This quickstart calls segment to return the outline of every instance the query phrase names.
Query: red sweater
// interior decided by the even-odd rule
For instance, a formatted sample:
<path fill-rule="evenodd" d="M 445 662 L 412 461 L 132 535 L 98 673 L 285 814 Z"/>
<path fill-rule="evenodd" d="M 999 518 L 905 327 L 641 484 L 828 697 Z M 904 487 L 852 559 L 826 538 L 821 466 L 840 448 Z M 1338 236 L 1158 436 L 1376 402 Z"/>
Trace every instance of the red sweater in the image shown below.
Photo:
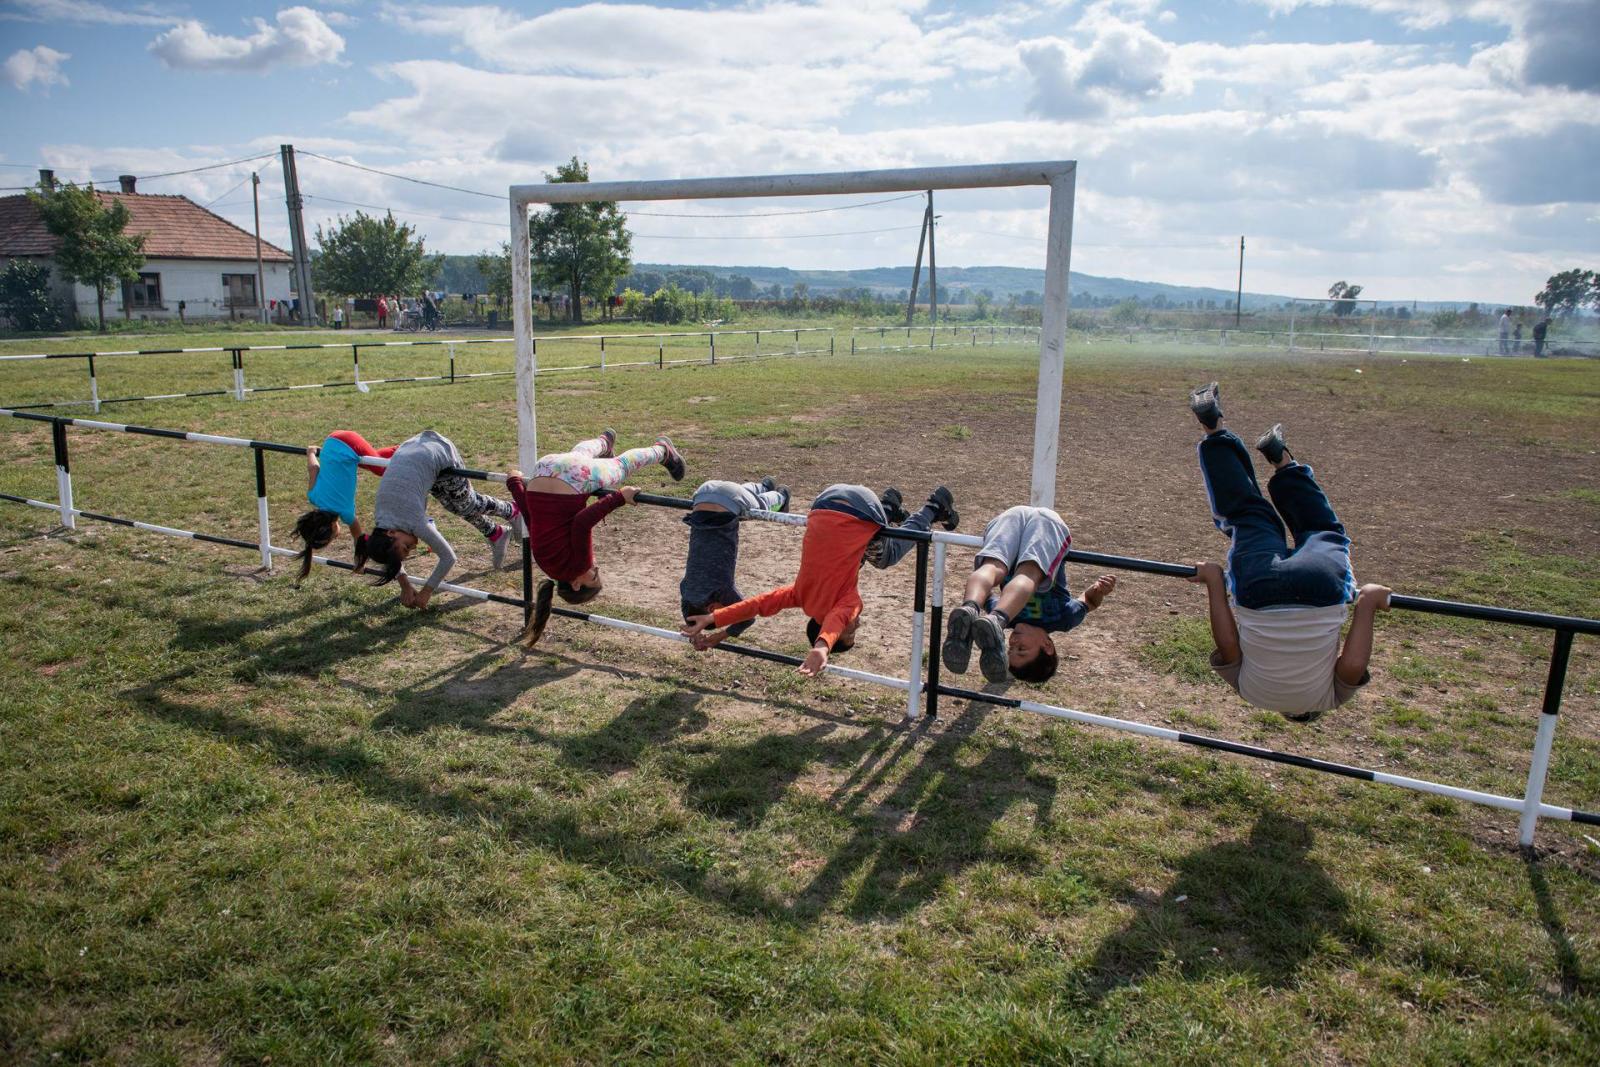
<path fill-rule="evenodd" d="M 799 571 L 795 582 L 720 609 L 713 614 L 713 625 L 720 628 L 761 616 L 770 616 L 789 608 L 799 607 L 822 625 L 819 637 L 831 649 L 841 632 L 860 615 L 863 605 L 857 586 L 858 571 L 868 544 L 880 529 L 878 524 L 833 510 L 814 510 L 808 513 Z"/>
<path fill-rule="evenodd" d="M 556 581 L 572 582 L 594 568 L 592 529 L 607 515 L 626 502 L 620 494 L 608 493 L 595 503 L 589 504 L 587 495 L 530 492 L 521 478 L 509 478 L 506 484 L 521 511 L 527 526 L 531 552 L 539 568 Z"/>

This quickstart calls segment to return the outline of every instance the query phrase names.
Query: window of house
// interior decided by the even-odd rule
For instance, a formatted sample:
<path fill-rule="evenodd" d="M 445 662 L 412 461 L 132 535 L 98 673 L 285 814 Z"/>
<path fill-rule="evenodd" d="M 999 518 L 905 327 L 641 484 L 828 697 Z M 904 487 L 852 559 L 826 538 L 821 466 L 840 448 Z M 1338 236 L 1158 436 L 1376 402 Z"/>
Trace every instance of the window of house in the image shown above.
<path fill-rule="evenodd" d="M 124 303 L 130 308 L 162 308 L 160 273 L 141 273 L 136 281 L 124 282 Z"/>
<path fill-rule="evenodd" d="M 256 287 L 256 277 L 252 274 L 223 274 L 222 279 L 226 307 L 235 308 L 254 308 L 258 306 Z"/>

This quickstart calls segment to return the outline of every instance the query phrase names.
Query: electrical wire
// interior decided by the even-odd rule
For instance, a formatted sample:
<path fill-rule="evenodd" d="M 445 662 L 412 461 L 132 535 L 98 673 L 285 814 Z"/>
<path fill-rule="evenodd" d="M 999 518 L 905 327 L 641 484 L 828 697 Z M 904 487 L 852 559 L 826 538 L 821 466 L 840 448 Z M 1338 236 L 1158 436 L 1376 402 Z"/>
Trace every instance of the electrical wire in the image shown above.
<path fill-rule="evenodd" d="M 300 149 L 297 154 L 309 156 L 339 165 L 420 185 L 456 192 L 504 201 L 508 199 L 506 196 L 470 189 L 442 184 L 326 156 L 308 150 Z"/>
<path fill-rule="evenodd" d="M 391 207 L 350 201 L 317 195 L 304 194 L 303 199 L 307 201 L 315 201 L 367 209 L 395 214 L 407 218 L 423 218 L 444 221 L 450 221 L 482 226 L 489 226 L 504 230 L 508 224 L 457 217 L 443 216 L 407 211 L 394 211 Z"/>
<path fill-rule="evenodd" d="M 269 152 L 260 155 L 219 163 L 212 164 L 181 170 L 150 175 L 144 175 L 138 176 L 137 180 L 146 181 L 201 172 L 216 169 L 224 168 L 271 158 L 277 154 Z"/>
<path fill-rule="evenodd" d="M 248 175 L 234 186 L 204 205 L 205 210 L 209 210 L 221 200 L 230 195 L 239 189 L 245 184 L 250 181 L 250 175 Z"/>

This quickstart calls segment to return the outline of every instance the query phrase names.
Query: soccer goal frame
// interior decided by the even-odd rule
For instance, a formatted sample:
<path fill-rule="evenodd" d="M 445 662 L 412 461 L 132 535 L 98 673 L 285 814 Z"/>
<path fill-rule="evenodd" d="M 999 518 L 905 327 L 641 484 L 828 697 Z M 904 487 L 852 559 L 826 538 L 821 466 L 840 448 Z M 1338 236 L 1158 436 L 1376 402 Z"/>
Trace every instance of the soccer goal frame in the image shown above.
<path fill-rule="evenodd" d="M 863 171 L 680 179 L 514 185 L 509 188 L 518 415 L 518 454 L 522 469 L 531 471 L 539 458 L 535 375 L 538 360 L 533 339 L 531 253 L 528 212 L 531 205 L 609 201 L 648 201 L 863 194 L 1033 186 L 1049 187 L 1047 245 L 1030 494 L 1032 504 L 1051 508 L 1054 504 L 1064 376 L 1063 360 L 1069 301 L 1069 276 L 1076 173 L 1076 161 L 1045 161 Z"/>

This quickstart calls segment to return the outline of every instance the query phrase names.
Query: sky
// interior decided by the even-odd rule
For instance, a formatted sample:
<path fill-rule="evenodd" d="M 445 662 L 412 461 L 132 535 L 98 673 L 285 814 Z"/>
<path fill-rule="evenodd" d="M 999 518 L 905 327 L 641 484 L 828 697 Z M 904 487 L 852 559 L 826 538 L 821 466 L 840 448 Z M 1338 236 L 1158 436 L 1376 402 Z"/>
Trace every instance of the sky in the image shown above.
<path fill-rule="evenodd" d="M 295 144 L 309 232 L 339 215 L 381 207 L 418 228 L 430 250 L 467 254 L 506 239 L 505 191 L 578 156 L 595 180 L 784 173 L 1053 159 L 1078 161 L 1072 268 L 1094 274 L 1231 289 L 1244 236 L 1246 290 L 1311 297 L 1346 279 L 1374 298 L 1529 303 L 1551 273 L 1600 262 L 1600 0 L 1045 0 L 987 3 L 916 0 L 472 4 L 344 1 L 314 5 L 96 0 L 0 0 L 0 187 L 27 185 L 45 165 L 66 181 L 141 175 L 140 192 L 181 193 L 250 229 L 250 171 L 260 172 L 264 237 L 288 245 L 278 145 Z M 635 261 L 848 268 L 911 263 L 922 209 L 918 199 L 855 198 L 629 204 Z M 939 259 L 951 265 L 1043 266 L 1046 192 L 1038 188 L 937 194 Z M 171 172 L 261 155 L 269 158 L 184 175 Z M 416 184 L 347 163 L 469 191 Z"/>

